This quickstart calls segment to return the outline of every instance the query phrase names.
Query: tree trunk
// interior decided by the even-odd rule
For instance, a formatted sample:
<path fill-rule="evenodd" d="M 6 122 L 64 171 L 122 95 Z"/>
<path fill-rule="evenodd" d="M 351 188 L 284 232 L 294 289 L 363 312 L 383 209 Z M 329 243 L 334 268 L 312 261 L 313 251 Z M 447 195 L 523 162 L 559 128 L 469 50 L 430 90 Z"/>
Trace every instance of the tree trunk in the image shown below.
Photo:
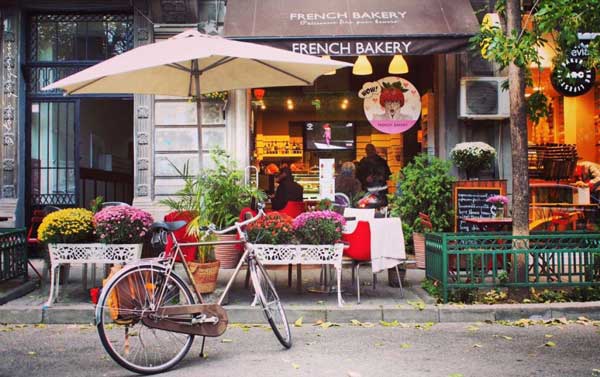
<path fill-rule="evenodd" d="M 508 73 L 510 104 L 510 129 L 512 152 L 512 170 L 513 178 L 512 195 L 513 210 L 512 214 L 513 222 L 513 236 L 529 235 L 529 195 L 527 130 L 525 92 L 525 78 L 524 69 L 511 62 L 508 68 Z M 512 35 L 514 30 L 518 36 L 521 30 L 520 0 L 507 0 L 506 8 L 507 22 L 507 34 Z M 519 255 L 517 263 L 518 281 L 526 280 L 527 270 L 526 255 Z M 527 242 L 513 242 L 513 247 L 521 249 L 527 247 Z"/>

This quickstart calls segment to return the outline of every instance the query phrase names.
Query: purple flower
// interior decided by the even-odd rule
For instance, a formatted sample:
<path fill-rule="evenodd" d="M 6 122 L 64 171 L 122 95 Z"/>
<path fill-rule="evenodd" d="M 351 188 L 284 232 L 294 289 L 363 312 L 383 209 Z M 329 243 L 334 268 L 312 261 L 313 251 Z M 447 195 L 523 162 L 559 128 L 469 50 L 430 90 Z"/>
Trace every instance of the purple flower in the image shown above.
<path fill-rule="evenodd" d="M 485 201 L 488 203 L 499 205 L 507 205 L 509 201 L 507 197 L 502 195 L 495 195 L 490 197 Z"/>

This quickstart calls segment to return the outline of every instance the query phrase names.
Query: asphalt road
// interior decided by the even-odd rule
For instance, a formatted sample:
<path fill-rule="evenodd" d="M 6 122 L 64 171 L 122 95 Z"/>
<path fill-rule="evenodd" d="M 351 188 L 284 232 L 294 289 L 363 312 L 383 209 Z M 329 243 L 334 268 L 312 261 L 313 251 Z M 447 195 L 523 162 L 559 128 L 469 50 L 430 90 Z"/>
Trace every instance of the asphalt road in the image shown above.
<path fill-rule="evenodd" d="M 524 328 L 494 324 L 456 324 L 445 323 L 426 326 L 411 324 L 406 327 L 384 327 L 378 324 L 369 328 L 347 325 L 325 328 L 308 324 L 293 328 L 294 346 L 289 350 L 283 350 L 269 329 L 258 327 L 247 329 L 232 327 L 220 338 L 207 340 L 207 359 L 199 359 L 200 342 L 198 338 L 187 357 L 172 371 L 162 375 L 169 376 L 259 376 L 263 377 L 278 376 L 347 376 L 351 377 L 384 376 L 577 376 L 600 376 L 600 327 L 588 323 L 551 326 L 537 325 Z M 0 376 L 127 376 L 132 375 L 112 361 L 104 351 L 93 326 L 59 325 L 43 327 L 0 326 Z"/>

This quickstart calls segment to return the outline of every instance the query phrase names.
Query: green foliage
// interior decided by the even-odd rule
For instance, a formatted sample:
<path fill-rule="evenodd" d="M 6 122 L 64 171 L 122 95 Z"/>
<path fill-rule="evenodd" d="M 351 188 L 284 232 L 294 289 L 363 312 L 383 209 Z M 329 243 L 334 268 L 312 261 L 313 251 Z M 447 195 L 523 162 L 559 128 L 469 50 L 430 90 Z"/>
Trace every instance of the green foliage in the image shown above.
<path fill-rule="evenodd" d="M 430 216 L 434 231 L 446 231 L 451 229 L 454 213 L 452 207 L 452 183 L 456 180 L 449 172 L 451 163 L 426 154 L 422 154 L 415 157 L 414 161 L 405 166 L 394 179 L 401 183 L 395 195 L 391 196 L 389 203 L 392 216 L 398 216 L 402 219 L 404 234 L 411 237 L 413 232 L 418 232 L 422 231 L 418 214 L 422 211 Z"/>
<path fill-rule="evenodd" d="M 568 301 L 566 292 L 561 290 L 555 290 L 545 289 L 539 292 L 532 288 L 530 290 L 530 301 L 540 303 L 563 302 Z"/>
<path fill-rule="evenodd" d="M 100 211 L 104 202 L 104 197 L 102 196 L 97 196 L 97 197 L 93 199 L 90 203 L 90 208 L 92 212 L 94 214 Z"/>
<path fill-rule="evenodd" d="M 327 199 L 323 199 L 319 201 L 316 207 L 318 211 L 329 210 L 333 210 L 333 203 L 331 200 Z"/>
<path fill-rule="evenodd" d="M 218 228 L 222 228 L 232 225 L 238 217 L 241 209 L 250 205 L 252 198 L 263 199 L 265 195 L 255 187 L 243 184 L 243 175 L 234 162 L 222 149 L 216 149 L 210 152 L 214 168 L 201 170 L 195 178 L 189 174 L 189 168 L 187 163 L 182 171 L 178 170 L 179 174 L 184 180 L 184 186 L 174 197 L 161 202 L 175 210 L 180 211 L 184 210 L 196 213 L 197 217 L 192 220 L 188 227 L 188 232 L 202 237 L 201 227 L 212 224 Z"/>
<path fill-rule="evenodd" d="M 432 297 L 440 299 L 441 297 L 441 292 L 439 287 L 438 286 L 438 281 L 431 279 L 427 278 L 421 282 L 421 287 Z"/>
<path fill-rule="evenodd" d="M 298 240 L 301 244 L 320 245 L 324 245 L 333 244 L 340 239 L 340 233 L 341 225 L 333 220 L 309 219 L 304 224 L 302 227 L 296 229 L 295 233 Z"/>
<path fill-rule="evenodd" d="M 507 33 L 500 28 L 487 25 L 482 25 L 480 32 L 471 39 L 473 49 L 480 50 L 483 57 L 488 60 L 496 62 L 503 68 L 512 63 L 528 71 L 531 64 L 540 65 L 540 58 L 537 53 L 537 48 L 552 42 L 555 51 L 554 66 L 561 70 L 561 65 L 570 50 L 580 43 L 576 33 L 583 32 L 597 32 L 600 28 L 600 2 L 596 0 L 538 0 L 534 5 L 529 14 L 524 17 L 525 24 L 523 30 L 519 33 L 515 32 Z M 543 93 L 534 92 L 527 102 L 527 114 L 530 120 L 536 123 L 548 113 L 547 99 Z M 588 48 L 589 52 L 587 63 L 589 67 L 600 68 L 600 36 L 596 36 L 590 43 Z M 504 18 L 506 10 L 506 0 L 501 0 L 496 3 L 496 11 Z M 529 79 L 526 84 L 531 87 L 533 82 Z M 553 41 L 544 39 L 549 35 Z"/>
<path fill-rule="evenodd" d="M 481 299 L 483 303 L 488 304 L 494 304 L 500 301 L 502 301 L 506 300 L 508 296 L 507 293 L 498 289 L 492 289 L 484 293 Z"/>

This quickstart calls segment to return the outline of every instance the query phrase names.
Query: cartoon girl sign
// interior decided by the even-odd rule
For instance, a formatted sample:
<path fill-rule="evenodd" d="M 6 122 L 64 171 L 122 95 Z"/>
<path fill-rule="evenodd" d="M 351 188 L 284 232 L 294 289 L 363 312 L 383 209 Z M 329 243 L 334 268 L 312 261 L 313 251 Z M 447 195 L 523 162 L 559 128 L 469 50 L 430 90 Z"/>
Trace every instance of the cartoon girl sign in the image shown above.
<path fill-rule="evenodd" d="M 365 114 L 370 123 L 377 129 L 382 132 L 390 134 L 395 134 L 404 132 L 411 128 L 417 121 L 421 113 L 421 102 L 419 93 L 412 83 L 400 77 L 389 76 L 381 79 L 375 82 L 369 82 L 365 83 L 359 93 L 359 97 L 364 99 L 363 105 Z"/>

